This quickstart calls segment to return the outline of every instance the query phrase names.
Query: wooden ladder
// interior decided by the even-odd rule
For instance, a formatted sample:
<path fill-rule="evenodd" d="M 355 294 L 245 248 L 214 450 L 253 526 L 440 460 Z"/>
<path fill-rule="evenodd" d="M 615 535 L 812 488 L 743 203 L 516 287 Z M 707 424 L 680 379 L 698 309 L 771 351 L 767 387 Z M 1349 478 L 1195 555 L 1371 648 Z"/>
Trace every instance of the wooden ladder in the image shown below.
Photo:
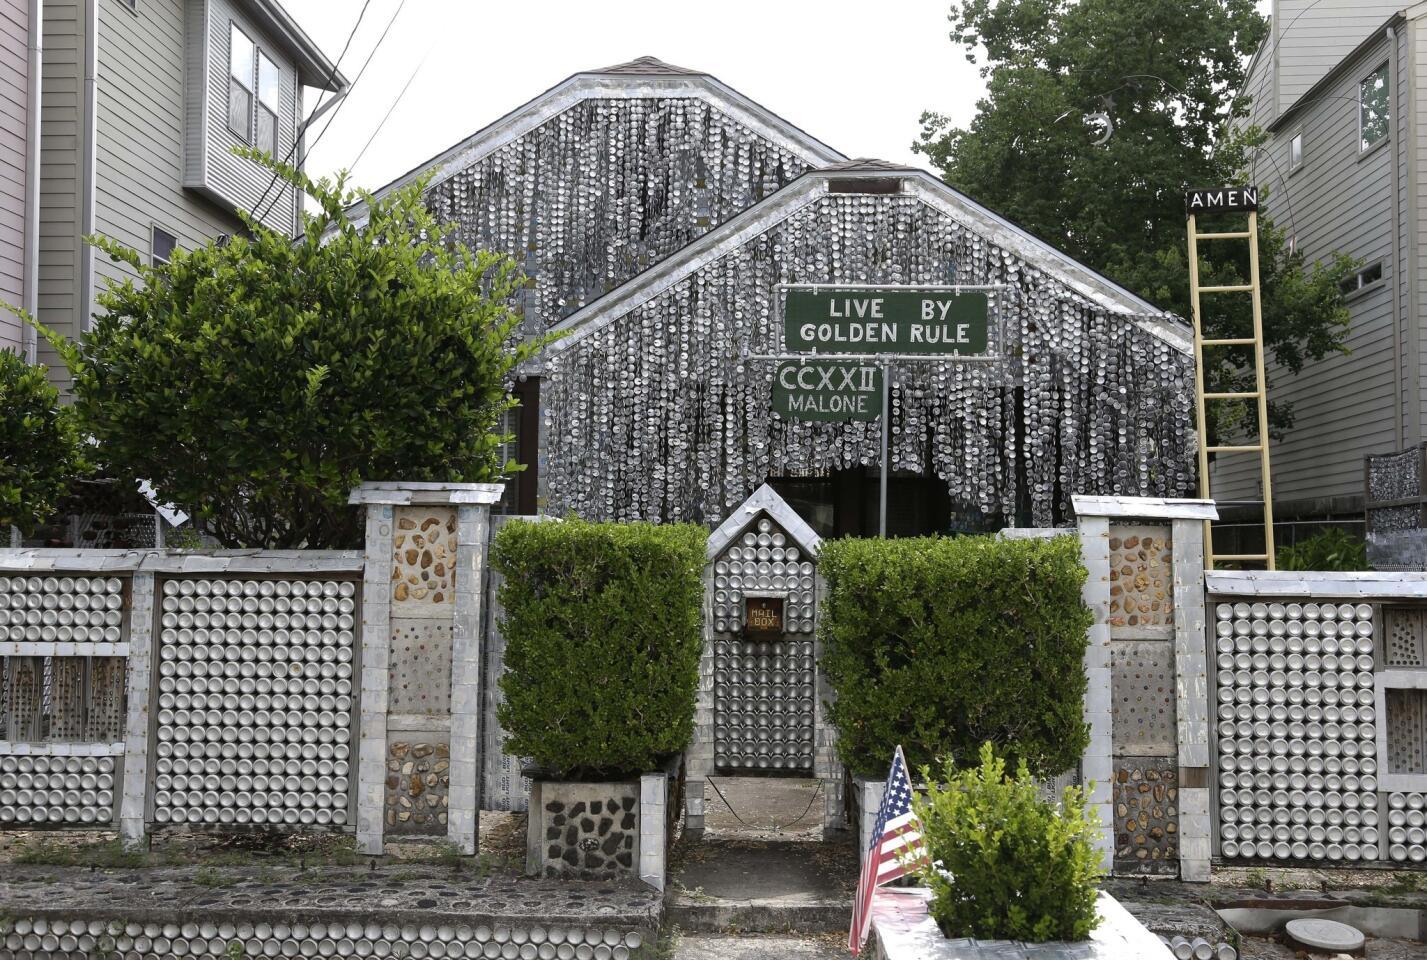
<path fill-rule="evenodd" d="M 1204 541 L 1205 569 L 1214 570 L 1216 561 L 1249 563 L 1262 562 L 1267 570 L 1275 570 L 1275 553 L 1267 402 L 1256 211 L 1248 211 L 1246 231 L 1198 233 L 1195 213 L 1188 213 L 1188 244 L 1191 305 L 1194 325 L 1196 406 L 1199 429 L 1198 460 L 1200 498 L 1211 499 L 1209 454 L 1257 453 L 1259 459 L 1263 500 L 1264 553 L 1215 555 L 1211 523 L 1205 520 Z M 1204 380 L 1204 351 L 1207 347 L 1250 346 L 1254 347 L 1255 390 L 1242 392 L 1206 392 Z M 1249 242 L 1249 284 L 1201 286 L 1199 280 L 1198 244 L 1202 240 L 1245 240 Z M 1200 294 L 1233 294 L 1250 293 L 1252 298 L 1253 336 L 1241 338 L 1205 339 Z M 1206 401 L 1255 400 L 1257 410 L 1257 439 L 1255 443 L 1234 445 L 1209 445 Z"/>

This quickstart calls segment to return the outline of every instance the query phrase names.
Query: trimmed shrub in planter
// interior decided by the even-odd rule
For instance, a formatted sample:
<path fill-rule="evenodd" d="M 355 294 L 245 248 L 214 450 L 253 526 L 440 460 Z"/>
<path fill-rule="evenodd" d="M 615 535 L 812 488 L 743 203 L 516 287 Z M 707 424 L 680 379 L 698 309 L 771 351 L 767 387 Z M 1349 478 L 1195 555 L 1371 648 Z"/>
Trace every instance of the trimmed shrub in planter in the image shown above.
<path fill-rule="evenodd" d="M 491 552 L 492 566 L 506 578 L 499 595 L 504 610 L 505 672 L 499 682 L 505 701 L 498 710 L 511 754 L 530 758 L 546 775 L 566 780 L 616 780 L 657 768 L 666 756 L 683 751 L 692 735 L 702 637 L 701 623 L 706 531 L 694 525 L 598 524 L 572 519 L 551 523 L 510 522 L 496 535 Z"/>
<path fill-rule="evenodd" d="M 1087 683 L 1082 662 L 1093 617 L 1080 596 L 1087 575 L 1074 536 L 1042 540 L 1014 540 L 979 536 L 954 538 L 850 539 L 825 542 L 820 553 L 820 570 L 828 585 L 820 620 L 824 670 L 837 695 L 828 712 L 838 731 L 838 753 L 853 774 L 880 777 L 896 745 L 902 745 L 912 770 L 944 758 L 956 765 L 973 764 L 980 744 L 990 741 L 1014 760 L 1024 760 L 1035 776 L 1054 776 L 1074 766 L 1089 742 L 1081 710 Z"/>
<path fill-rule="evenodd" d="M 1066 788 L 1059 806 L 1042 795 L 1042 786 L 1021 762 L 1014 777 L 1006 776 L 1006 765 L 987 742 L 979 751 L 980 766 L 962 771 L 949 761 L 942 772 L 946 785 L 932 785 L 925 797 L 915 796 L 912 804 L 921 821 L 932 864 L 919 870 L 920 879 L 932 891 L 930 913 L 945 936 L 953 938 L 1006 939 L 1032 942 L 1085 940 L 1097 922 L 1097 885 L 1102 875 L 1094 842 L 1098 830 L 1079 787 Z M 923 767 L 923 778 L 931 784 L 936 772 Z"/>

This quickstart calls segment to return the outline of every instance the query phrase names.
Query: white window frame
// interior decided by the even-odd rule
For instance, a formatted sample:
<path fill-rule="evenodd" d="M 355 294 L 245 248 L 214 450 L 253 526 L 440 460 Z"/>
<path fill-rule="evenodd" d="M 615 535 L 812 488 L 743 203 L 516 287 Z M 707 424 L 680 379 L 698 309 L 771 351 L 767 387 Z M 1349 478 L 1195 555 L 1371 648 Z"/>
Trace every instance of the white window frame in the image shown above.
<path fill-rule="evenodd" d="M 1345 299 L 1353 298 L 1376 289 L 1385 282 L 1387 276 L 1385 260 L 1379 259 L 1366 264 L 1349 277 L 1354 284 L 1351 288 L 1343 291 L 1343 295 Z M 1373 271 L 1375 268 L 1378 276 L 1370 280 L 1365 280 L 1365 275 Z"/>
<path fill-rule="evenodd" d="M 176 251 L 178 247 L 178 237 L 170 231 L 156 224 L 151 224 L 150 235 L 150 266 L 155 268 L 170 262 L 171 257 L 160 258 L 157 253 L 157 245 L 156 241 L 159 234 L 162 234 L 173 241 L 171 250 Z"/>
<path fill-rule="evenodd" d="M 1358 82 L 1358 143 L 1360 155 L 1364 155 L 1376 149 L 1382 144 L 1390 141 L 1393 109 L 1392 97 L 1393 91 L 1391 74 L 1388 61 L 1383 61 L 1361 77 Z M 1363 125 L 1365 103 L 1363 95 L 1365 85 L 1380 72 L 1383 72 L 1387 95 L 1386 124 L 1382 134 L 1370 143 L 1365 143 Z"/>
<path fill-rule="evenodd" d="M 1295 172 L 1303 166 L 1304 157 L 1303 152 L 1303 135 L 1301 130 L 1294 132 L 1289 140 L 1288 155 L 1288 167 L 1290 173 Z"/>
<path fill-rule="evenodd" d="M 236 22 L 229 20 L 229 73 L 228 96 L 224 99 L 227 117 L 227 128 L 246 143 L 251 144 L 254 139 L 255 112 L 257 100 L 257 62 L 260 51 L 258 45 Z M 234 127 L 231 103 L 231 84 L 235 80 L 247 91 L 249 98 L 245 129 L 239 130 Z M 240 34 L 247 42 L 252 52 L 246 81 L 234 67 L 234 40 Z"/>
<path fill-rule="evenodd" d="M 267 146 L 258 142 L 260 111 L 266 111 L 271 114 L 273 122 L 273 135 L 270 153 L 278 158 L 281 137 L 282 97 L 284 86 L 284 79 L 281 65 L 260 47 L 255 47 L 256 90 L 253 107 L 253 144 L 261 148 Z M 264 63 L 272 68 L 272 88 L 271 95 L 272 103 L 268 102 L 267 90 L 264 81 Z"/>

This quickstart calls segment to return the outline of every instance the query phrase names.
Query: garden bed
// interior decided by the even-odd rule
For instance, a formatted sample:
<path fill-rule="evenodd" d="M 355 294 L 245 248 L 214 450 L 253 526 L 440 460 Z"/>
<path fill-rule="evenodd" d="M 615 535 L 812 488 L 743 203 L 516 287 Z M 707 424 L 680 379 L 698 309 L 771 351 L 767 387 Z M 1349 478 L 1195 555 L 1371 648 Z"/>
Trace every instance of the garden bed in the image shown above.
<path fill-rule="evenodd" d="M 1100 892 L 1096 905 L 1100 921 L 1086 941 L 1021 944 L 1000 940 L 979 940 L 945 937 L 927 912 L 931 891 L 921 888 L 879 890 L 873 909 L 873 928 L 870 946 L 875 960 L 1003 960 L 1010 957 L 1033 956 L 1040 960 L 1172 960 L 1173 953 L 1109 894 Z M 1019 946 L 1025 953 L 1015 952 Z"/>

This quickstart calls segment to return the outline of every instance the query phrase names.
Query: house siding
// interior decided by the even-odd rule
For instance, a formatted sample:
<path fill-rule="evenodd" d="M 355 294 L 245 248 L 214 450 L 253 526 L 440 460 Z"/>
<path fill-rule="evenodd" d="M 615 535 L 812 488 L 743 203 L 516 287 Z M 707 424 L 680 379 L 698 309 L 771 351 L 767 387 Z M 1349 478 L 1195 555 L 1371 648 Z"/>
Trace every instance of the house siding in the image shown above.
<path fill-rule="evenodd" d="M 1369 263 L 1382 260 L 1385 280 L 1350 297 L 1351 326 L 1345 341 L 1350 353 L 1308 362 L 1298 376 L 1270 362 L 1270 399 L 1292 405 L 1295 419 L 1284 438 L 1271 444 L 1275 503 L 1362 495 L 1363 456 L 1397 447 L 1398 379 L 1416 372 L 1414 363 L 1398 367 L 1395 354 L 1392 283 L 1402 283 L 1402 264 L 1393 265 L 1393 161 L 1401 162 L 1406 123 L 1403 99 L 1394 92 L 1392 141 L 1363 155 L 1358 149 L 1357 85 L 1360 78 L 1394 53 L 1386 38 L 1358 56 L 1334 88 L 1304 107 L 1270 139 L 1254 162 L 1253 178 L 1266 188 L 1265 214 L 1293 237 L 1309 263 L 1324 261 L 1337 251 Z M 1260 500 L 1256 457 L 1222 454 L 1212 469 L 1212 492 L 1218 500 Z M 1303 135 L 1303 163 L 1297 171 L 1289 171 L 1288 146 L 1295 133 Z M 1405 74 L 1407 41 L 1399 36 L 1396 62 L 1400 76 Z M 1407 357 L 1405 339 L 1398 339 L 1398 349 Z"/>
<path fill-rule="evenodd" d="M 28 64 L 29 34 L 28 0 L 0 0 L 0 301 L 20 306 L 24 299 L 26 195 L 28 168 L 26 153 L 29 92 Z M 22 346 L 21 323 L 13 313 L 0 306 L 0 350 L 20 351 Z"/>
<path fill-rule="evenodd" d="M 269 227 L 290 234 L 295 231 L 296 205 L 293 189 L 284 187 L 280 198 L 273 202 L 279 188 L 271 187 L 272 172 L 252 161 L 232 154 L 233 147 L 250 145 L 229 128 L 227 122 L 229 68 L 230 24 L 236 23 L 281 70 L 283 79 L 277 142 L 279 159 L 296 160 L 292 147 L 298 121 L 297 70 L 294 62 L 270 34 L 258 28 L 231 0 L 189 0 L 190 6 L 206 7 L 204 20 L 208 32 L 206 88 L 195 78 L 193 90 L 206 89 L 206 128 L 191 128 L 188 142 L 191 156 L 187 181 L 191 187 L 200 184 L 226 203 L 251 212 L 262 199 L 263 222 Z M 197 71 L 199 64 L 190 64 L 190 70 Z M 202 111 L 201 103 L 189 109 Z"/>
<path fill-rule="evenodd" d="M 83 3 L 51 1 L 44 3 L 41 144 L 41 206 L 38 315 L 41 322 L 57 333 L 72 337 L 78 332 L 82 218 L 83 74 L 85 31 Z M 50 380 L 62 387 L 69 381 L 62 361 L 42 338 L 38 358 L 49 367 Z"/>
<path fill-rule="evenodd" d="M 1399 0 L 1275 0 L 1271 36 L 1274 43 L 1274 60 L 1277 66 L 1276 89 L 1277 111 L 1286 110 L 1372 33 L 1406 5 Z"/>
<path fill-rule="evenodd" d="M 182 247 L 192 248 L 221 233 L 232 233 L 241 227 L 237 217 L 183 187 L 183 161 L 186 114 L 184 95 L 185 16 L 179 3 L 139 3 L 136 14 L 120 3 L 105 2 L 100 5 L 98 156 L 96 184 L 96 231 L 138 251 L 145 260 L 151 256 L 152 229 L 156 226 L 175 236 Z M 95 259 L 99 291 L 107 280 L 119 281 L 133 274 L 128 266 L 101 256 Z"/>

